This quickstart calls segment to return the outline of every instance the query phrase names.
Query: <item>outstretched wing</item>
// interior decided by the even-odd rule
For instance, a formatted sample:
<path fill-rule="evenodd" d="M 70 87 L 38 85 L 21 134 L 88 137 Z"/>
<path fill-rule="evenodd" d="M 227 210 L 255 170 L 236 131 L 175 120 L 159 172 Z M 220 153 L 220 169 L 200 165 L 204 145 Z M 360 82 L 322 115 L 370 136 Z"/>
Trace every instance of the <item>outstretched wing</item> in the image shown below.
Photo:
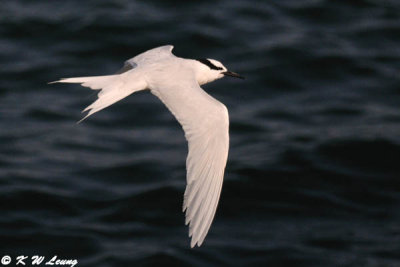
<path fill-rule="evenodd" d="M 160 88 L 150 88 L 151 92 L 160 98 L 162 102 L 166 105 L 183 127 L 188 144 L 189 151 L 186 162 L 187 172 L 187 185 L 184 196 L 183 211 L 186 211 L 186 224 L 189 224 L 189 235 L 191 238 L 191 248 L 196 245 L 200 246 L 208 232 L 215 214 L 221 191 L 229 147 L 229 121 L 227 109 L 224 105 L 203 91 L 194 79 L 184 81 L 180 81 L 169 88 L 164 85 Z"/>
<path fill-rule="evenodd" d="M 172 52 L 173 46 L 171 45 L 167 45 L 155 48 L 154 48 L 140 54 L 126 61 L 125 60 L 124 66 L 120 71 L 124 70 L 126 71 L 130 69 L 128 68 L 132 69 L 139 65 L 142 66 L 150 62 L 150 63 L 164 59 L 164 58 L 173 56 Z"/>

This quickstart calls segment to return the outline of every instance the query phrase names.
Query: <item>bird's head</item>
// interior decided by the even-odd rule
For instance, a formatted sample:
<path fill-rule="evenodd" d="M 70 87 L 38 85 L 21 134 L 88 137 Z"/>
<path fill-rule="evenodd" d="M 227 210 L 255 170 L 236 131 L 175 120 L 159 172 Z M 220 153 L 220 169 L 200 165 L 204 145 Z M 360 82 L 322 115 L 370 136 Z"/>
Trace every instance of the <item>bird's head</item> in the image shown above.
<path fill-rule="evenodd" d="M 229 76 L 244 79 L 244 77 L 234 72 L 228 71 L 226 67 L 220 62 L 216 60 L 212 59 L 207 59 L 203 58 L 201 59 L 197 59 L 195 60 L 197 81 L 198 81 L 200 85 L 205 84 L 224 77 L 225 76 Z"/>

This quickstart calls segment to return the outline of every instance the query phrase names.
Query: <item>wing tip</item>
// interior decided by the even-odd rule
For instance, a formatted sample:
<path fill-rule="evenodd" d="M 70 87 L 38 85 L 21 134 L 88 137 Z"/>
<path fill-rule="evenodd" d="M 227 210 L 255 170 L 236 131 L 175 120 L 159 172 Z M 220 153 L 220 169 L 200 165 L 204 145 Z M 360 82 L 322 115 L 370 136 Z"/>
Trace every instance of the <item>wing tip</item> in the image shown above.
<path fill-rule="evenodd" d="M 190 244 L 190 246 L 192 249 L 196 247 L 196 246 L 199 247 L 202 245 L 203 241 L 201 240 L 196 239 L 192 238 Z"/>
<path fill-rule="evenodd" d="M 175 45 L 168 44 L 164 46 L 169 49 L 171 52 L 173 50 L 174 46 Z"/>
<path fill-rule="evenodd" d="M 162 51 L 167 51 L 171 53 L 172 53 L 172 51 L 174 47 L 174 46 L 170 44 L 166 44 L 168 45 L 164 45 L 156 48 L 154 49 L 160 49 Z"/>

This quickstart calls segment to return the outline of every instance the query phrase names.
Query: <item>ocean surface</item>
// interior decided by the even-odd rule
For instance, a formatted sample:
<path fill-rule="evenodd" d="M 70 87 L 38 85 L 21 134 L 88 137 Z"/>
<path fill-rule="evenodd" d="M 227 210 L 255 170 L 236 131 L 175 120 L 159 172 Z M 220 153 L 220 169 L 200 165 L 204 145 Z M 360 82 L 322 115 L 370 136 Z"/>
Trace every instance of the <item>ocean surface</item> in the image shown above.
<path fill-rule="evenodd" d="M 78 260 L 77 266 L 307 266 L 400 266 L 400 0 L 379 0 L 181 1 L 130 1 L 126 0 L 74 1 L 1 0 L 0 7 L 0 258 L 10 255 L 13 267 L 19 255 Z M 139 92 L 96 114 L 79 125 L 83 109 L 96 99 L 95 93 L 87 88 L 72 84 L 46 84 L 63 77 L 102 75 L 115 73 L 125 60 L 151 48 L 173 43 L 175 55 L 188 58 L 214 58 L 223 62 L 229 69 L 245 76 L 245 81 L 226 78 L 204 86 L 205 90 L 228 107 L 230 115 L 230 151 L 221 198 L 214 222 L 204 243 L 200 248 L 191 249 L 181 207 L 185 185 L 185 164 L 187 145 L 181 127 L 161 102 L 148 92 Z"/>

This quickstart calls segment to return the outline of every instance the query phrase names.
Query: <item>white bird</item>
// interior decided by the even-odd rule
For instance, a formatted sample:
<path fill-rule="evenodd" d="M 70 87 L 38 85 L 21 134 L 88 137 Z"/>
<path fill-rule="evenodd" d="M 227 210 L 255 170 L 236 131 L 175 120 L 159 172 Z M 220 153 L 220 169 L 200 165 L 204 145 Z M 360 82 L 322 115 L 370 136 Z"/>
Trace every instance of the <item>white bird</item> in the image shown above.
<path fill-rule="evenodd" d="M 188 142 L 188 154 L 186 162 L 187 176 L 187 186 L 184 194 L 183 211 L 187 213 L 185 223 L 189 225 L 189 237 L 191 237 L 191 247 L 202 244 L 208 232 L 215 214 L 221 191 L 229 147 L 229 120 L 227 108 L 223 104 L 206 93 L 200 86 L 226 76 L 244 78 L 236 73 L 228 71 L 219 61 L 211 59 L 186 59 L 178 57 L 172 54 L 173 45 L 167 45 L 149 50 L 126 61 L 123 68 L 116 74 L 104 76 L 66 78 L 51 83 L 79 83 L 94 90 L 100 90 L 96 101 L 83 110 L 89 112 L 82 120 L 137 91 L 148 89 L 163 102 L 181 124 Z"/>

